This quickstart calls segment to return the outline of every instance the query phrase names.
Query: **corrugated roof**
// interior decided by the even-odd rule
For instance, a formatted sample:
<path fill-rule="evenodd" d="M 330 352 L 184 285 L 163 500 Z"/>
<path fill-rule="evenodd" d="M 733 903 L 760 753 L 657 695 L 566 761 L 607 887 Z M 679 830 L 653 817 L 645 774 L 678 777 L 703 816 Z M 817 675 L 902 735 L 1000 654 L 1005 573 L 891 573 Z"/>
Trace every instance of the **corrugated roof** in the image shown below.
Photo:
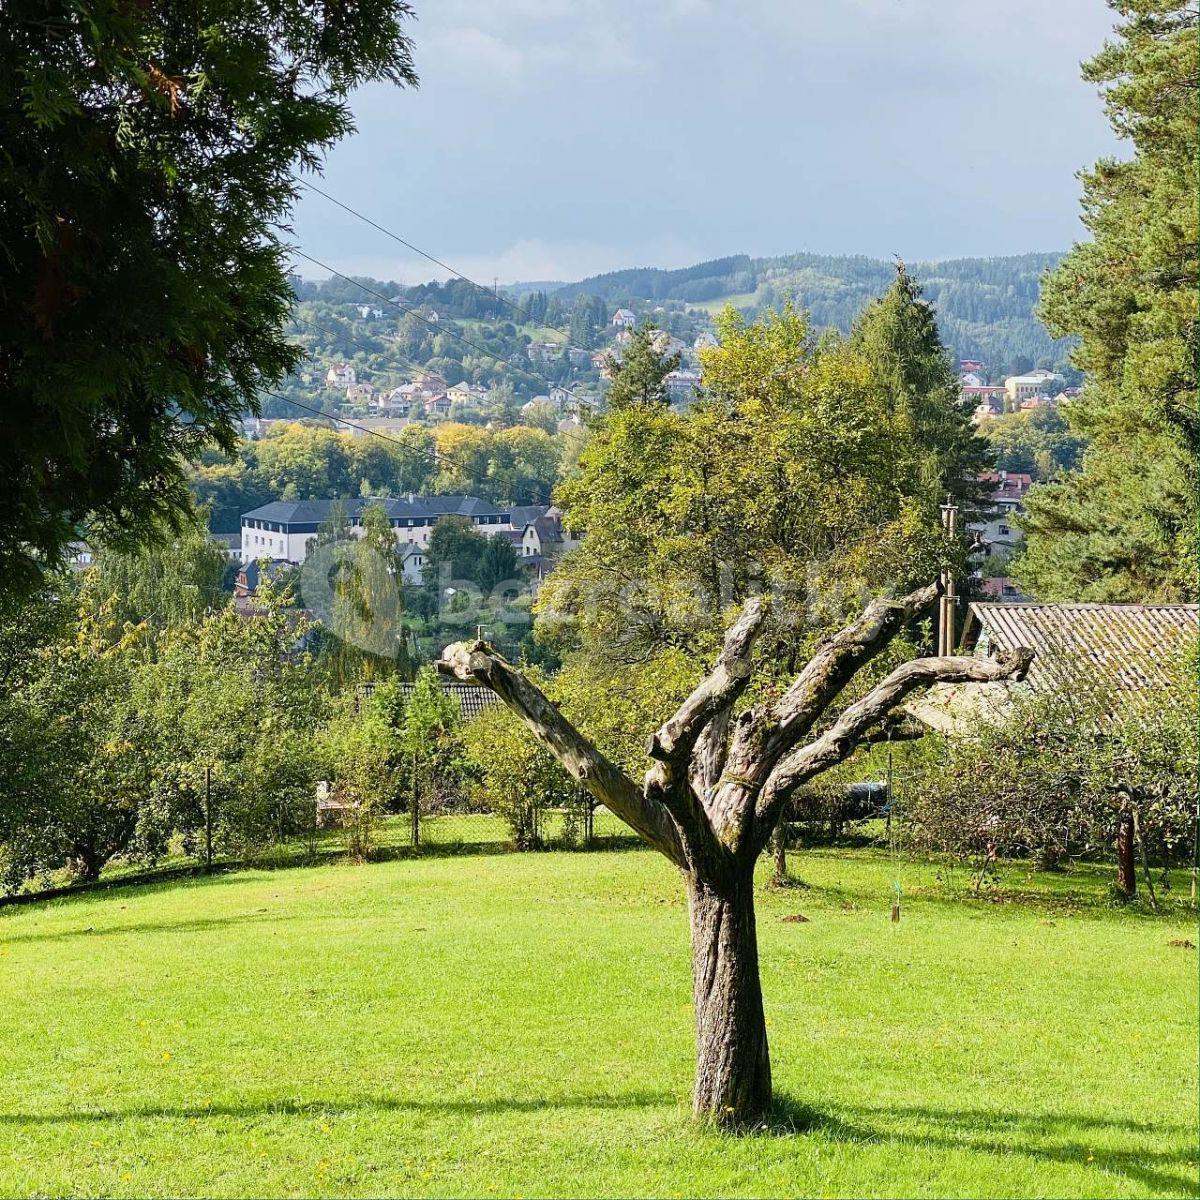
<path fill-rule="evenodd" d="M 1169 688 L 1185 642 L 1200 633 L 1200 605 L 973 603 L 969 614 L 979 625 L 978 647 L 1011 649 L 1023 646 L 1033 650 L 1035 655 L 1027 683 L 1035 690 L 1063 684 L 1089 667 L 1106 687 L 1117 692 Z"/>
<path fill-rule="evenodd" d="M 500 702 L 499 698 L 484 686 L 442 680 L 441 686 L 444 693 L 458 701 L 462 715 L 464 720 L 470 720 L 479 715 L 487 708 Z M 405 702 L 409 700 L 415 687 L 413 683 L 401 682 L 398 687 Z M 364 693 L 371 685 L 364 685 Z"/>
<path fill-rule="evenodd" d="M 1098 698 L 1108 720 L 1126 703 L 1160 705 L 1195 704 L 1194 688 L 1181 695 L 1177 668 L 1187 643 L 1200 633 L 1200 605 L 1043 604 L 1039 603 L 971 603 L 964 641 L 980 655 L 991 649 L 1029 648 L 1036 654 L 1024 683 L 938 684 L 903 705 L 914 718 L 945 733 L 965 733 L 983 723 L 1001 722 L 1010 711 L 1014 693 L 1026 689 Z"/>

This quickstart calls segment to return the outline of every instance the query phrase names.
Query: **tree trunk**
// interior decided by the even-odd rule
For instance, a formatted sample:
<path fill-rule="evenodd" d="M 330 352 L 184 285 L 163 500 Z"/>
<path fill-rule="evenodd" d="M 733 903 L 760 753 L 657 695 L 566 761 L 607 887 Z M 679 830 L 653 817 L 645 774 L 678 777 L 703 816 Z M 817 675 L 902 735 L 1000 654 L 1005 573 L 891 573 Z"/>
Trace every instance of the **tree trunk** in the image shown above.
<path fill-rule="evenodd" d="M 697 1065 L 693 1105 L 695 1114 L 725 1128 L 743 1128 L 761 1123 L 767 1116 L 772 1099 L 769 1054 L 759 975 L 752 872 L 718 888 L 691 874 L 688 878 L 697 1038 Z"/>
<path fill-rule="evenodd" d="M 1118 815 L 1117 841 L 1116 845 L 1117 871 L 1116 887 L 1127 898 L 1133 898 L 1137 891 L 1133 813 L 1128 806 L 1122 808 Z"/>

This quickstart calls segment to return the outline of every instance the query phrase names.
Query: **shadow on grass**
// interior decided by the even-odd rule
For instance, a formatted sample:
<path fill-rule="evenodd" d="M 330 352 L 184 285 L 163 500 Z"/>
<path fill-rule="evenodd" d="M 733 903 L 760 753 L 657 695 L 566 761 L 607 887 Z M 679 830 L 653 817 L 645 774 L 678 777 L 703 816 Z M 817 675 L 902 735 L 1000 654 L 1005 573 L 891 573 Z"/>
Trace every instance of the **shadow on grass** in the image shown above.
<path fill-rule="evenodd" d="M 837 1106 L 825 1111 L 799 1102 L 785 1094 L 777 1093 L 770 1119 L 758 1136 L 789 1137 L 810 1136 L 841 1143 L 898 1145 L 926 1151 L 932 1148 L 975 1152 L 1003 1156 L 1019 1155 L 1035 1160 L 1121 1173 L 1166 1195 L 1200 1195 L 1200 1175 L 1197 1170 L 1196 1126 L 1084 1114 L 1011 1112 L 974 1109 L 941 1109 L 923 1106 Z M 1162 1139 L 1176 1137 L 1184 1142 L 1183 1148 L 1168 1150 L 1141 1144 L 1122 1149 L 1092 1146 L 1087 1140 L 1088 1132 L 1144 1135 L 1161 1145 Z"/>
<path fill-rule="evenodd" d="M 923 1106 L 834 1106 L 826 1111 L 805 1105 L 784 1094 L 778 1094 L 767 1127 L 738 1137 L 810 1138 L 849 1144 L 908 1147 L 923 1154 L 935 1148 L 1006 1157 L 1017 1155 L 1038 1162 L 1079 1166 L 1122 1174 L 1161 1194 L 1196 1195 L 1197 1189 L 1193 1127 L 1085 1114 L 1012 1112 L 975 1109 L 942 1109 Z M 487 1099 L 404 1099 L 368 1096 L 325 1100 L 285 1100 L 238 1104 L 137 1106 L 125 1109 L 43 1113 L 0 1113 L 0 1126 L 27 1127 L 150 1120 L 259 1119 L 272 1116 L 322 1118 L 366 1112 L 407 1112 L 438 1116 L 480 1116 L 519 1113 L 551 1114 L 565 1110 L 629 1111 L 680 1105 L 680 1096 L 664 1091 L 634 1091 L 625 1093 Z M 1183 1149 L 1163 1149 L 1150 1145 L 1130 1145 L 1121 1149 L 1092 1146 L 1087 1135 L 1113 1133 L 1182 1141 Z"/>
<path fill-rule="evenodd" d="M 636 1091 L 622 1094 L 581 1095 L 546 1098 L 532 1097 L 479 1100 L 430 1100 L 377 1097 L 358 1097 L 340 1100 L 283 1100 L 258 1103 L 181 1106 L 150 1105 L 114 1110 L 85 1110 L 40 1114 L 0 1113 L 0 1126 L 83 1124 L 161 1119 L 190 1121 L 216 1118 L 253 1119 L 275 1116 L 291 1116 L 320 1118 L 369 1112 L 407 1112 L 449 1116 L 552 1112 L 558 1110 L 618 1110 L 660 1107 L 674 1103 L 678 1098 L 669 1092 Z"/>
<path fill-rule="evenodd" d="M 151 868 L 142 871 L 128 872 L 92 883 L 74 884 L 28 893 L 0 896 L 0 909 L 85 897 L 108 896 L 126 889 L 136 889 L 143 892 L 187 881 L 217 880 L 249 870 L 270 871 L 320 866 L 351 860 L 343 847 L 318 847 L 315 851 L 247 859 L 225 859 L 215 863 L 211 871 L 198 864 Z M 412 859 L 510 855 L 517 852 L 509 843 L 494 841 L 468 842 L 445 841 L 419 845 L 382 845 L 372 852 L 369 863 L 381 863 Z M 645 845 L 632 835 L 599 837 L 586 848 L 552 847 L 550 853 L 582 853 L 642 850 Z"/>

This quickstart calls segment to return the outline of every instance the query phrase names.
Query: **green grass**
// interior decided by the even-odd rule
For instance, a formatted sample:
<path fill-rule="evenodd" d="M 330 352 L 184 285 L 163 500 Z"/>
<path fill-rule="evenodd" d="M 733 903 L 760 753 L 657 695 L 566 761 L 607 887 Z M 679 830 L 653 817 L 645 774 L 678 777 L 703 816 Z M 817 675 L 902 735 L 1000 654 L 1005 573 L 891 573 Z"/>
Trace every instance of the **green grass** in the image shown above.
<path fill-rule="evenodd" d="M 706 301 L 687 301 L 687 307 L 705 311 L 714 316 L 723 310 L 728 304 L 736 308 L 748 307 L 754 303 L 755 297 L 754 291 L 729 295 Z"/>
<path fill-rule="evenodd" d="M 686 1109 L 693 1060 L 686 910 L 674 870 L 645 851 L 432 857 L 242 873 L 98 893 L 0 911 L 0 1192 L 7 1195 L 579 1195 L 1104 1196 L 1196 1194 L 1197 952 L 1168 942 L 1196 936 L 1194 919 L 1181 908 L 1162 918 L 1109 905 L 1100 874 L 1040 877 L 1011 866 L 991 900 L 967 899 L 965 876 L 905 865 L 903 921 L 888 924 L 890 862 L 876 851 L 836 849 L 797 855 L 808 890 L 761 888 L 759 931 L 781 1121 L 770 1133 L 730 1138 L 695 1128 Z"/>

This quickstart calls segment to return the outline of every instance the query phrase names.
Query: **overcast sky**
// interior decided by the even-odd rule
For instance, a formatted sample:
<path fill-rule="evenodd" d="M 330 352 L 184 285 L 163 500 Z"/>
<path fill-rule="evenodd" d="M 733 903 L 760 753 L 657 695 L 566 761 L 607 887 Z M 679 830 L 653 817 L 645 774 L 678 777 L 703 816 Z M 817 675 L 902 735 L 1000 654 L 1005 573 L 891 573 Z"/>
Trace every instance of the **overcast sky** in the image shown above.
<path fill-rule="evenodd" d="M 411 28 L 422 86 L 414 92 L 371 86 L 353 97 L 359 132 L 332 152 L 322 188 L 477 279 L 569 279 L 626 266 L 678 266 L 733 253 L 764 255 L 804 250 L 924 260 L 1064 248 L 1080 236 L 1077 169 L 1116 148 L 1095 89 L 1079 79 L 1079 62 L 1094 53 L 1112 28 L 1104 0 L 416 0 Z M 296 212 L 296 236 L 303 249 L 341 270 L 413 283 L 444 274 L 317 196 L 307 195 Z M 300 262 L 302 275 L 324 274 Z"/>

